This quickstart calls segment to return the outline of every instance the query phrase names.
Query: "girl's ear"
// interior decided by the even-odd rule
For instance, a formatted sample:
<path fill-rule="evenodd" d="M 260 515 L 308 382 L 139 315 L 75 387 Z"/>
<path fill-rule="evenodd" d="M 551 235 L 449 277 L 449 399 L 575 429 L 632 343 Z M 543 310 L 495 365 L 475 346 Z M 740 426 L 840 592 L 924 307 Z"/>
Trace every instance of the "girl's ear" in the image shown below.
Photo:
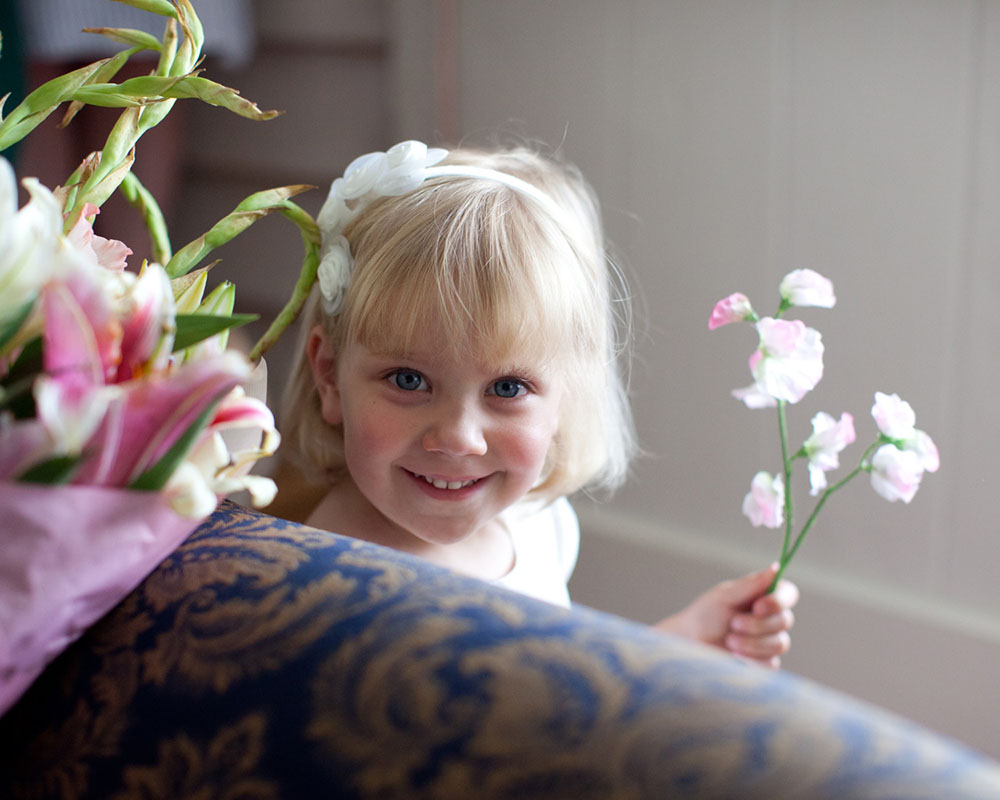
<path fill-rule="evenodd" d="M 324 420 L 331 425 L 339 425 L 342 421 L 340 398 L 336 380 L 336 359 L 333 349 L 322 327 L 317 325 L 310 332 L 306 347 L 313 378 L 321 403 L 321 413 Z"/>

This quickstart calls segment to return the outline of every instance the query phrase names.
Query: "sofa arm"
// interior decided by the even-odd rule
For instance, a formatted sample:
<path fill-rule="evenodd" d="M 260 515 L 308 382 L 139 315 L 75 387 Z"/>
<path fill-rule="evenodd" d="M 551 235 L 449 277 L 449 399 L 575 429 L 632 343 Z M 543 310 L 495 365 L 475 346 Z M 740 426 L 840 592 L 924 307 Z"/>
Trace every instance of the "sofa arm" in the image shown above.
<path fill-rule="evenodd" d="M 131 595 L 51 665 L 23 699 L 0 720 L 0 797 L 131 798 L 574 798 L 999 798 L 1000 774 L 995 763 L 910 723 L 784 672 L 767 670 L 586 608 L 559 609 L 453 573 L 394 551 L 224 504 Z"/>

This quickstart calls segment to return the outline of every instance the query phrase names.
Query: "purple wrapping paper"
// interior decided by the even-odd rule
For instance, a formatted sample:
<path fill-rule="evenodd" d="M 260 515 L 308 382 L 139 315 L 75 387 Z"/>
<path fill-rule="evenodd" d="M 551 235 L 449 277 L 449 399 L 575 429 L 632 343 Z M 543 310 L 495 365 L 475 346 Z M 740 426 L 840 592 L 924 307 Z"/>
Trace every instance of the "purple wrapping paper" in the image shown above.
<path fill-rule="evenodd" d="M 12 706 L 50 662 L 89 627 L 121 601 L 194 530 L 199 521 L 177 516 L 160 493 L 91 486 L 48 486 L 2 482 L 0 486 L 0 715 Z"/>

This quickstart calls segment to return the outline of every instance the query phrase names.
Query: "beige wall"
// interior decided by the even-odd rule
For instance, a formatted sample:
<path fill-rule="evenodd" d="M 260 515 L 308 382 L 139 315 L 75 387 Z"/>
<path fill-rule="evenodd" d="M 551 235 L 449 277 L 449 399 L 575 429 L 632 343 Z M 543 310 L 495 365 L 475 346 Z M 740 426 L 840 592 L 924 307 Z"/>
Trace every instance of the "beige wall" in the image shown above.
<path fill-rule="evenodd" d="M 749 328 L 707 332 L 706 319 L 715 299 L 741 289 L 765 312 L 773 308 L 779 277 L 796 267 L 812 267 L 835 281 L 839 307 L 801 315 L 825 335 L 826 378 L 790 415 L 792 438 L 802 441 L 817 410 L 854 413 L 862 443 L 874 435 L 869 413 L 874 389 L 902 394 L 941 448 L 942 464 L 909 506 L 886 504 L 860 479 L 834 498 L 792 570 L 804 593 L 788 668 L 888 706 L 1000 756 L 997 666 L 1000 649 L 1000 600 L 995 575 L 1000 554 L 991 507 L 1000 437 L 993 404 L 1000 388 L 996 361 L 1000 198 L 1000 5 L 982 2 L 867 2 L 563 0 L 460 0 L 334 3 L 261 0 L 261 49 L 253 73 L 232 78 L 248 96 L 289 113 L 259 130 L 199 111 L 187 226 L 263 184 L 307 181 L 326 185 L 351 156 L 407 138 L 482 138 L 511 131 L 557 144 L 588 173 L 603 199 L 608 231 L 631 274 L 645 313 L 634 374 L 635 409 L 646 450 L 629 487 L 606 505 L 579 504 L 585 524 L 583 555 L 572 589 L 577 600 L 646 621 L 669 613 L 707 583 L 764 563 L 777 554 L 777 533 L 751 528 L 738 509 L 754 471 L 778 468 L 773 414 L 747 411 L 727 393 L 749 382 L 745 361 L 755 344 Z M 226 258 L 258 268 L 243 296 L 259 307 L 272 303 L 297 264 L 296 238 L 276 222 L 263 241 Z M 286 356 L 271 360 L 279 377 Z"/>

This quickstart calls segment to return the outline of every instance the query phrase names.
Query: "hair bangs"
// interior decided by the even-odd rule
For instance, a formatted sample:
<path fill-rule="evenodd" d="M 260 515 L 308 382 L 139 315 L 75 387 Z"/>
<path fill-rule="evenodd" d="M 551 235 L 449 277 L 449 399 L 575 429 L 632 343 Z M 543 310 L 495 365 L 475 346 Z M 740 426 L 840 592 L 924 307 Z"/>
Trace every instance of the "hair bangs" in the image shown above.
<path fill-rule="evenodd" d="M 451 192 L 453 182 L 440 186 L 425 202 L 434 202 L 435 224 L 412 229 L 403 221 L 388 235 L 374 227 L 360 233 L 355 282 L 345 310 L 346 338 L 379 351 L 404 353 L 425 345 L 429 331 L 437 335 L 436 347 L 451 348 L 484 363 L 529 366 L 564 360 L 592 325 L 591 309 L 580 309 L 579 297 L 587 295 L 571 285 L 580 275 L 572 248 L 562 236 L 540 235 L 538 213 L 509 189 L 488 184 L 477 194 Z"/>

